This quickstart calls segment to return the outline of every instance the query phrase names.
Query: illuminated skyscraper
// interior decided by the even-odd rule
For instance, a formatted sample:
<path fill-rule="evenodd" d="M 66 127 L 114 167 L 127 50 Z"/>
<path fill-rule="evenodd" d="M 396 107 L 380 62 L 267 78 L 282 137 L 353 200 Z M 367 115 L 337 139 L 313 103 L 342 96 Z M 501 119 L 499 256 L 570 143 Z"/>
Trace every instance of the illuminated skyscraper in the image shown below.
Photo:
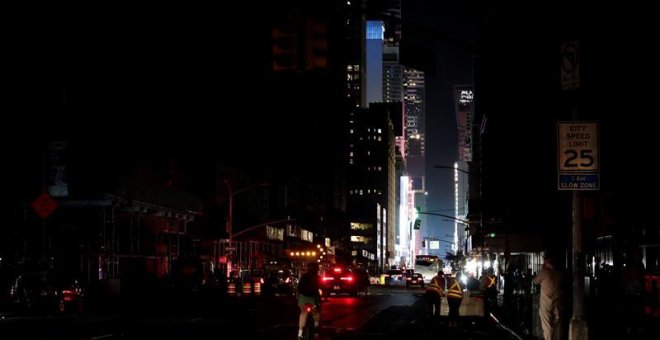
<path fill-rule="evenodd" d="M 365 43 L 365 53 L 364 60 L 366 75 L 363 79 L 363 89 L 361 106 L 366 109 L 370 103 L 378 103 L 383 102 L 383 41 L 384 29 L 382 21 L 374 20 L 366 20 Z"/>

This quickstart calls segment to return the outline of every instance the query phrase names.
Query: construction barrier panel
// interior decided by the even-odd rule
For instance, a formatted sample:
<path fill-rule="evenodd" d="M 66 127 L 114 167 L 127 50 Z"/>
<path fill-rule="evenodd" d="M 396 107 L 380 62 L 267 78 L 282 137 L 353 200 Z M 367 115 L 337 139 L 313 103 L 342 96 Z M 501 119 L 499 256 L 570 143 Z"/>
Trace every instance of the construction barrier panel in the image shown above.
<path fill-rule="evenodd" d="M 227 291 L 228 295 L 235 295 L 236 293 L 236 284 L 234 283 L 229 283 L 227 287 Z"/>
<path fill-rule="evenodd" d="M 250 295 L 252 293 L 251 290 L 251 284 L 250 282 L 246 282 L 242 284 L 244 285 L 243 286 L 242 293 L 246 295 Z"/>

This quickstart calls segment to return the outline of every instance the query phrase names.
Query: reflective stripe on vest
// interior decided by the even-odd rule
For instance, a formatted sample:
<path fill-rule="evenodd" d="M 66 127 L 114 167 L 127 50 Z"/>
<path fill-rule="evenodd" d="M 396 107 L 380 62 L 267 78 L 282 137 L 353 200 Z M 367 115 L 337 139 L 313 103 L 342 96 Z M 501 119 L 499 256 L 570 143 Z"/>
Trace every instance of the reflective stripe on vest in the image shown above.
<path fill-rule="evenodd" d="M 458 280 L 459 279 L 454 279 L 452 283 L 452 284 L 448 290 L 448 294 L 447 292 L 448 297 L 458 298 L 462 298 L 462 289 Z"/>
<path fill-rule="evenodd" d="M 443 295 L 444 295 L 444 293 L 443 288 L 434 281 L 432 281 L 427 287 L 427 291 L 436 291 L 438 294 Z"/>
<path fill-rule="evenodd" d="M 496 277 L 494 276 L 488 276 L 489 282 L 487 288 L 490 288 L 496 285 Z"/>

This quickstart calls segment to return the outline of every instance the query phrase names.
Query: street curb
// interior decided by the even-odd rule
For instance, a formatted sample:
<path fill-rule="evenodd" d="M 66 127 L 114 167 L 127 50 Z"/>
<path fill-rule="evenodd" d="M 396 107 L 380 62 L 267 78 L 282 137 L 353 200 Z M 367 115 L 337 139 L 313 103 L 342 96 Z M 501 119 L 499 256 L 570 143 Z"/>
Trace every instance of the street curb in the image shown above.
<path fill-rule="evenodd" d="M 503 324 L 491 313 L 489 315 L 490 319 L 496 323 L 498 325 L 497 326 L 506 331 L 517 339 L 520 340 L 524 340 L 523 338 L 514 331 L 507 327 Z"/>

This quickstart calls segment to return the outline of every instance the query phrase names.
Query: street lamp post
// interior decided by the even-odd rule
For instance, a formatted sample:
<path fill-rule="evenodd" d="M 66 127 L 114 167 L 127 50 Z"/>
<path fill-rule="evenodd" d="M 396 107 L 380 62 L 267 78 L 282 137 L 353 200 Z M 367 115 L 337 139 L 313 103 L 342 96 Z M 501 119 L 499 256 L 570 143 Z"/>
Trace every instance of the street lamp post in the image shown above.
<path fill-rule="evenodd" d="M 270 184 L 266 182 L 258 183 L 253 185 L 247 186 L 237 190 L 232 190 L 232 184 L 227 180 L 224 181 L 228 191 L 228 210 L 227 223 L 226 230 L 228 234 L 228 247 L 230 254 L 229 258 L 233 259 L 232 255 L 234 251 L 232 247 L 233 235 L 233 220 L 234 198 L 235 195 L 250 189 L 257 187 L 263 186 L 267 186 Z M 229 277 L 231 270 L 232 264 L 231 260 L 228 260 L 227 271 L 227 276 Z"/>
<path fill-rule="evenodd" d="M 469 221 L 448 215 L 440 213 L 432 212 L 426 212 L 418 211 L 417 213 L 421 215 L 428 215 L 444 217 L 456 223 L 460 223 L 464 225 L 469 227 L 470 224 Z M 457 240 L 454 241 L 456 242 L 451 242 L 456 248 L 456 253 L 459 249 L 459 245 Z M 465 247 L 467 247 L 467 238 L 465 241 Z M 467 249 L 463 250 L 466 252 Z"/>

